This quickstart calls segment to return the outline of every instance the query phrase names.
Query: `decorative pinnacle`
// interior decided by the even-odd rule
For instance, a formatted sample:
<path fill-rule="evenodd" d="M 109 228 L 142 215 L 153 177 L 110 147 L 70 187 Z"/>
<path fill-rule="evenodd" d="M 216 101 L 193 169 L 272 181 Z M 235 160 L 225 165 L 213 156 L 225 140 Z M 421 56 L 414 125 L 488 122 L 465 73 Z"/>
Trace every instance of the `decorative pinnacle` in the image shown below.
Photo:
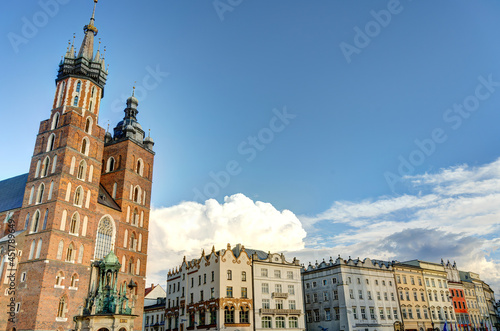
<path fill-rule="evenodd" d="M 94 7 L 93 9 L 92 20 L 96 19 L 95 18 L 95 12 L 96 6 L 98 2 L 98 0 L 94 0 Z"/>
<path fill-rule="evenodd" d="M 134 97 L 135 96 L 135 92 L 136 86 L 137 81 L 134 82 L 132 97 L 133 96 Z"/>

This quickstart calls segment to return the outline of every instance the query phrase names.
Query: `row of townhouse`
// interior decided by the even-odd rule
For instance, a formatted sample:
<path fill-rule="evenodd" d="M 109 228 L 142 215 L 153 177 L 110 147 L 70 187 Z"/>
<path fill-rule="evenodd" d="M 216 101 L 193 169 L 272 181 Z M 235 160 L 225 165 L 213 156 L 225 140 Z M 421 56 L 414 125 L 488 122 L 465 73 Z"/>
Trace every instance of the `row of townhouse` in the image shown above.
<path fill-rule="evenodd" d="M 239 244 L 233 248 L 228 244 L 227 249 L 215 250 L 215 248 L 207 255 L 203 252 L 200 258 L 189 261 L 184 259 L 181 266 L 168 273 L 167 280 L 166 310 L 165 331 L 208 330 L 246 331 L 268 329 L 278 329 L 305 330 L 303 294 L 301 278 L 301 266 L 298 260 L 287 262 L 283 254 L 273 253 L 249 249 Z"/>
<path fill-rule="evenodd" d="M 455 264 L 441 262 L 440 264 L 415 260 L 405 262 L 351 259 L 345 260 L 339 256 L 335 261 L 331 257 L 329 262 L 317 263 L 304 268 L 302 273 L 305 295 L 306 324 L 308 330 L 356 330 L 360 331 L 395 330 L 429 331 L 436 330 L 499 330 L 493 291 L 487 284 L 481 281 L 478 274 L 459 271 Z"/>
<path fill-rule="evenodd" d="M 168 273 L 166 292 L 164 320 L 150 318 L 148 331 L 216 330 L 241 331 L 279 329 L 326 331 L 346 330 L 361 331 L 404 330 L 421 331 L 446 330 L 464 330 L 499 330 L 493 291 L 476 273 L 459 271 L 455 263 L 435 263 L 413 260 L 407 262 L 351 259 L 345 260 L 340 257 L 305 267 L 296 259 L 289 263 L 283 254 L 247 249 L 240 244 L 232 248 L 228 243 L 227 248 L 216 251 L 214 246 L 209 254 L 202 253 L 200 258 L 187 261 L 185 257 L 181 265 Z"/>

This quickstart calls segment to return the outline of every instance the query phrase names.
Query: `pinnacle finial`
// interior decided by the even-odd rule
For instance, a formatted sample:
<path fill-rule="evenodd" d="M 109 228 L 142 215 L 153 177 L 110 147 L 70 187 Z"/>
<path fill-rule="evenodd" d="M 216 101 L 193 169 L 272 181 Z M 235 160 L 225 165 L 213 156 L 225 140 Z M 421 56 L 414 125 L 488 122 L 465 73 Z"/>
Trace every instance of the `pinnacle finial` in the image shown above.
<path fill-rule="evenodd" d="M 150 137 L 150 131 L 152 130 L 148 129 L 148 137 Z"/>
<path fill-rule="evenodd" d="M 136 86 L 137 81 L 134 82 L 134 83 L 132 95 L 134 97 L 135 96 L 135 92 Z"/>
<path fill-rule="evenodd" d="M 95 12 L 96 6 L 98 2 L 98 0 L 94 0 L 94 7 L 93 9 L 92 20 L 96 19 L 95 18 Z"/>

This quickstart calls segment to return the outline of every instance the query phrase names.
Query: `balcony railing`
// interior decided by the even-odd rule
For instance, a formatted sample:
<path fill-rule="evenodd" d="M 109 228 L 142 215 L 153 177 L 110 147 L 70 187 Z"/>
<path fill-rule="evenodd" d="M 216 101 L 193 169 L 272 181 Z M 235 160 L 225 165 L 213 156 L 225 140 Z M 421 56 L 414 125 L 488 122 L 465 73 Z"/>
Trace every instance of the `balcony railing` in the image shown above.
<path fill-rule="evenodd" d="M 272 298 L 275 299 L 287 299 L 288 297 L 288 293 L 274 292 L 272 294 Z"/>
<path fill-rule="evenodd" d="M 301 310 L 293 309 L 266 309 L 262 308 L 259 310 L 260 314 L 287 315 L 299 315 L 303 312 Z"/>

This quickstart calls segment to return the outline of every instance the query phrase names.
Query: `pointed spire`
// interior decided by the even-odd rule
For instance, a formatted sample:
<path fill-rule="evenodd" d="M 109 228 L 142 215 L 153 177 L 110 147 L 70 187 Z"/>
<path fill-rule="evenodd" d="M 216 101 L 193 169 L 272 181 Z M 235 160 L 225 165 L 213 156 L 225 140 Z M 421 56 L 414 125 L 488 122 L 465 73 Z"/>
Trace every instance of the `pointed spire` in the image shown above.
<path fill-rule="evenodd" d="M 89 24 L 84 26 L 85 37 L 84 38 L 79 52 L 78 57 L 83 57 L 91 61 L 93 57 L 93 50 L 94 36 L 97 36 L 98 30 L 94 25 L 95 19 L 95 11 L 98 0 L 94 0 L 94 6 L 92 16 Z"/>
<path fill-rule="evenodd" d="M 93 61 L 96 62 L 100 62 L 101 60 L 100 52 L 101 38 L 99 38 L 98 47 L 98 48 Z"/>
<path fill-rule="evenodd" d="M 104 71 L 106 65 L 105 64 L 106 47 L 107 46 L 104 46 L 104 49 L 102 59 L 100 60 L 101 66 L 101 67 Z M 109 68 L 109 65 L 108 66 Z M 107 72 L 107 69 L 106 70 Z"/>

